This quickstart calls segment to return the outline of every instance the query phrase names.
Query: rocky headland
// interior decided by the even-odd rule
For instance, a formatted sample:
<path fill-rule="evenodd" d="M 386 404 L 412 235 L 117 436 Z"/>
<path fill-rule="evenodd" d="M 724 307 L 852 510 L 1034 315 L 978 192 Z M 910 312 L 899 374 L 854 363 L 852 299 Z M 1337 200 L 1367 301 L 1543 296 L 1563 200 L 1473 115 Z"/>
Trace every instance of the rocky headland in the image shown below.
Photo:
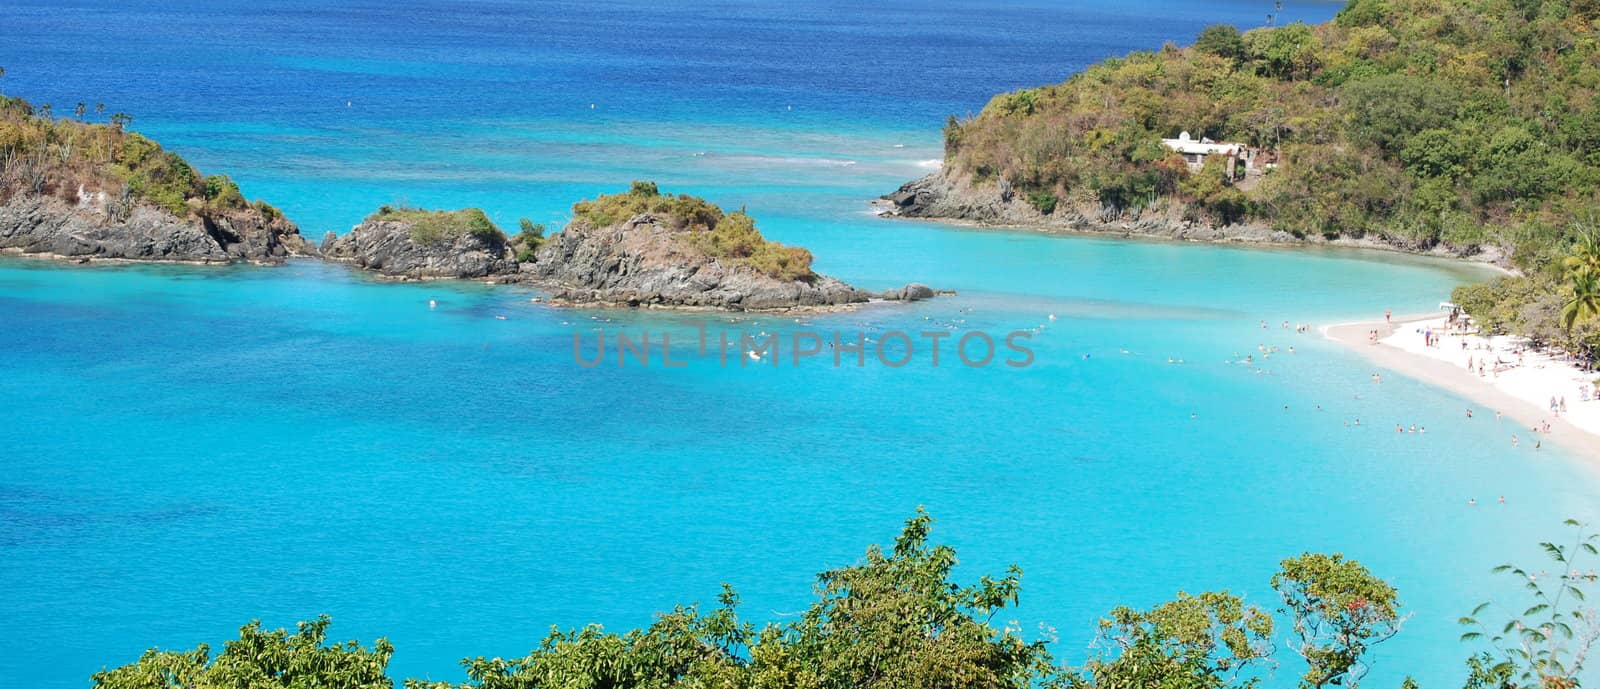
<path fill-rule="evenodd" d="M 532 260 L 521 265 L 523 280 L 546 287 L 556 303 L 759 311 L 837 309 L 878 299 L 909 302 L 934 296 L 932 289 L 916 284 L 876 295 L 811 270 L 811 253 L 766 240 L 743 211 L 727 213 L 700 198 L 662 195 L 652 183 L 637 181 L 629 191 L 575 204 L 573 221 L 562 231 L 542 241 Z"/>
<path fill-rule="evenodd" d="M 320 247 L 324 259 L 348 263 L 390 279 L 410 280 L 499 278 L 518 275 L 518 264 L 508 237 L 479 210 L 433 211 L 385 206 L 343 235 L 327 234 Z"/>
<path fill-rule="evenodd" d="M 602 228 L 586 221 L 574 222 L 545 242 L 537 254 L 537 260 L 524 266 L 526 279 L 546 287 L 555 303 L 752 310 L 776 310 L 836 307 L 867 302 L 873 295 L 833 278 L 812 273 L 795 277 L 775 276 L 751 267 L 713 257 L 688 242 L 670 216 L 644 212 Z"/>
<path fill-rule="evenodd" d="M 57 197 L 38 194 L 15 194 L 0 204 L 0 250 L 83 261 L 99 259 L 207 263 L 223 263 L 242 260 L 260 263 L 279 263 L 290 257 L 316 255 L 316 249 L 302 238 L 297 228 L 280 215 L 265 213 L 255 208 L 219 209 L 206 215 L 181 217 L 156 205 L 135 203 L 118 209 L 104 200 L 104 194 L 89 192 L 77 203 L 69 203 Z"/>
<path fill-rule="evenodd" d="M 55 119 L 21 99 L 0 97 L 0 251 L 84 261 L 98 259 L 216 263 L 242 260 L 272 264 L 293 256 L 315 255 L 315 248 L 301 237 L 297 228 L 273 207 L 263 202 L 247 202 L 231 179 L 223 175 L 203 175 L 184 160 L 143 136 L 123 130 L 124 116 L 114 116 L 111 124 L 92 124 L 79 119 Z"/>

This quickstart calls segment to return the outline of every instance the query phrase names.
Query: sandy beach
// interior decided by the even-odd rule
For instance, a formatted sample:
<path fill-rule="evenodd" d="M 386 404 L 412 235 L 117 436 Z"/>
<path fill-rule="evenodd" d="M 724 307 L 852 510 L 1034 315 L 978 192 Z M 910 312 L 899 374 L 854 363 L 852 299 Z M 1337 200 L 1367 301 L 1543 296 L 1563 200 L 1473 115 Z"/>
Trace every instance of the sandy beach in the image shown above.
<path fill-rule="evenodd" d="M 1521 449 L 1532 449 L 1537 441 L 1552 442 L 1600 461 L 1600 399 L 1584 400 L 1583 389 L 1600 375 L 1582 371 L 1574 364 L 1545 352 L 1522 348 L 1520 339 L 1506 336 L 1488 337 L 1447 331 L 1444 315 L 1397 318 L 1392 322 L 1379 321 L 1339 324 L 1320 328 L 1324 335 L 1349 346 L 1382 368 L 1438 386 L 1472 400 L 1474 416 L 1491 418 L 1498 411 L 1517 423 L 1507 428 L 1507 445 L 1513 432 L 1519 437 Z M 1565 398 L 1567 412 L 1551 413 L 1550 398 Z M 1531 429 L 1549 422 L 1550 433 L 1533 433 Z M 1434 346 L 1427 346 L 1424 333 L 1431 331 L 1436 339 Z M 1377 343 L 1370 339 L 1374 329 L 1379 333 Z M 1474 368 L 1466 368 L 1470 357 Z"/>

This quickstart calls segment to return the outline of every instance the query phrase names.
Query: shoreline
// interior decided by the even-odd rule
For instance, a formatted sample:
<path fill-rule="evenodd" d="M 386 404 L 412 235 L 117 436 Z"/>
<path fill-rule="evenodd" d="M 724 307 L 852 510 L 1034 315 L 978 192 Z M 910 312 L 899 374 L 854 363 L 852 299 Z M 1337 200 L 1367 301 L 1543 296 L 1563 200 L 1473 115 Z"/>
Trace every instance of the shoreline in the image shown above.
<path fill-rule="evenodd" d="M 1081 236 L 1133 241 L 1146 241 L 1246 248 L 1302 250 L 1307 249 L 1329 249 L 1368 250 L 1409 256 L 1456 261 L 1464 264 L 1488 268 L 1503 276 L 1521 275 L 1519 271 L 1501 264 L 1496 258 L 1485 252 L 1463 255 L 1445 250 L 1417 251 L 1379 240 L 1342 237 L 1333 240 L 1319 239 L 1299 239 L 1291 241 L 1260 239 L 1239 235 L 1210 238 L 1142 231 L 1113 224 L 1088 223 L 1068 224 L 1041 222 L 991 222 L 954 217 L 905 215 L 884 211 L 873 213 L 876 218 L 897 221 L 918 221 L 964 229 L 1014 231 L 1051 236 Z M 882 209 L 875 200 L 872 207 Z"/>
<path fill-rule="evenodd" d="M 0 248 L 0 257 L 33 260 L 43 265 L 80 266 L 111 265 L 170 265 L 174 266 L 220 268 L 235 265 L 247 265 L 270 268 L 282 267 L 296 261 L 313 261 L 326 265 L 343 267 L 355 274 L 378 284 L 410 285 L 424 285 L 436 283 L 453 283 L 519 287 L 542 293 L 535 301 L 551 308 L 578 310 L 638 310 L 689 313 L 744 314 L 810 316 L 852 312 L 868 307 L 912 303 L 873 296 L 866 301 L 840 304 L 807 305 L 764 309 L 652 303 L 630 303 L 626 301 L 595 300 L 583 301 L 550 297 L 551 292 L 563 289 L 561 285 L 527 278 L 514 274 L 473 277 L 456 277 L 440 276 L 418 277 L 388 275 L 362 269 L 351 260 L 299 255 L 286 257 L 284 261 L 270 262 L 240 259 L 210 261 L 166 259 L 134 259 L 92 256 L 71 256 L 41 252 L 24 252 L 11 248 Z M 955 296 L 953 290 L 936 290 L 936 296 Z"/>
<path fill-rule="evenodd" d="M 1047 216 L 1027 202 L 998 187 L 975 185 L 970 177 L 943 167 L 868 202 L 875 215 L 882 218 L 921 220 L 954 226 L 982 229 L 1006 229 L 1050 235 L 1106 236 L 1123 239 L 1146 239 L 1216 245 L 1301 248 L 1308 247 L 1366 249 L 1416 256 L 1455 259 L 1469 264 L 1488 265 L 1505 274 L 1518 274 L 1509 264 L 1510 255 L 1495 243 L 1472 247 L 1450 247 L 1441 242 L 1423 249 L 1368 233 L 1358 237 L 1343 235 L 1330 239 L 1320 235 L 1298 236 L 1262 223 L 1245 223 L 1217 226 L 1204 221 L 1183 220 L 1170 209 L 1143 214 L 1139 218 L 1108 221 L 1059 208 Z"/>
<path fill-rule="evenodd" d="M 1393 322 L 1377 321 L 1351 322 L 1319 327 L 1324 337 L 1342 344 L 1379 367 L 1466 398 L 1475 404 L 1475 417 L 1484 418 L 1499 411 L 1516 424 L 1505 429 L 1507 448 L 1529 452 L 1536 441 L 1546 441 L 1581 455 L 1594 467 L 1600 467 L 1600 400 L 1583 401 L 1579 393 L 1581 382 L 1600 378 L 1600 373 L 1587 373 L 1542 351 L 1526 351 L 1521 364 L 1481 376 L 1465 367 L 1467 357 L 1514 361 L 1518 358 L 1510 352 L 1520 341 L 1507 335 L 1487 338 L 1476 335 L 1442 334 L 1446 317 L 1410 315 L 1396 318 Z M 1569 411 L 1558 415 L 1549 412 L 1549 396 L 1565 396 Z M 1441 341 L 1437 347 L 1425 347 L 1419 329 L 1432 328 Z M 1548 421 L 1551 433 L 1534 433 L 1529 429 Z M 1512 433 L 1522 441 L 1516 448 L 1509 445 Z M 1378 342 L 1369 341 L 1372 330 L 1378 331 Z M 1460 348 L 1465 339 L 1469 349 Z"/>

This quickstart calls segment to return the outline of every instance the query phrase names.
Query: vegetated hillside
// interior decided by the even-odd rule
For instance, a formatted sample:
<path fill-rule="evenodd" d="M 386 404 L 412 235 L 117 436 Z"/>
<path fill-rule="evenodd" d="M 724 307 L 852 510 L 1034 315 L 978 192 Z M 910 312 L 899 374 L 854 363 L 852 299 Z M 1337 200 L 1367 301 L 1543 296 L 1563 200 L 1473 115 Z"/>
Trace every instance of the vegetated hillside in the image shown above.
<path fill-rule="evenodd" d="M 952 118 L 945 131 L 947 169 L 979 186 L 1004 180 L 1043 212 L 1066 206 L 1092 218 L 1177 210 L 1212 224 L 1254 219 L 1300 235 L 1376 235 L 1411 248 L 1504 246 L 1519 267 L 1545 266 L 1562 249 L 1572 218 L 1594 211 L 1600 182 L 1600 57 L 1596 41 L 1600 4 L 1594 0 L 1353 0 L 1329 23 L 1238 31 L 1225 25 L 1209 27 L 1190 47 L 1169 46 L 1098 63 L 1061 84 L 998 95 L 976 116 L 962 123 Z M 1233 184 L 1219 157 L 1192 173 L 1181 156 L 1160 143 L 1181 133 L 1261 148 L 1265 174 Z"/>
<path fill-rule="evenodd" d="M 278 210 L 262 201 L 247 202 L 234 182 L 225 175 L 203 175 L 181 157 L 140 134 L 126 131 L 124 126 L 132 117 L 119 113 L 111 115 L 107 123 L 89 123 L 90 112 L 86 104 L 77 104 L 73 118 L 58 117 L 49 104 L 36 107 L 20 98 L 0 97 L 0 182 L 0 200 L 21 192 L 51 195 L 76 204 L 80 191 L 106 193 L 114 204 L 149 203 L 180 218 L 252 208 L 271 218 L 282 217 Z M 95 116 L 103 115 L 104 105 L 95 106 Z"/>
<path fill-rule="evenodd" d="M 313 251 L 277 209 L 261 201 L 247 202 L 234 182 L 225 175 L 203 175 L 181 157 L 145 137 L 124 129 L 131 118 L 120 113 L 110 115 L 107 122 L 91 123 L 90 118 L 104 118 L 104 105 L 77 104 L 70 118 L 58 116 L 49 105 L 35 106 L 19 98 L 0 97 L 0 248 L 77 257 L 158 260 L 225 261 L 235 259 L 275 261 Z"/>

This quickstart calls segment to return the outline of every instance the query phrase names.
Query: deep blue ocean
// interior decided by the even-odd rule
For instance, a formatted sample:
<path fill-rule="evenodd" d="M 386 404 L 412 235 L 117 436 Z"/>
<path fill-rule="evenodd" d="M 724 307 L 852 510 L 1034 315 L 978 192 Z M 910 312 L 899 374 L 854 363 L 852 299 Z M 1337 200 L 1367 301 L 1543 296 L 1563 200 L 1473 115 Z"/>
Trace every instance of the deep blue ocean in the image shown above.
<path fill-rule="evenodd" d="M 1412 617 L 1399 637 L 1377 649 L 1368 686 L 1454 686 L 1464 675 L 1456 618 L 1507 586 L 1487 571 L 1508 558 L 1538 565 L 1536 541 L 1562 534 L 1560 519 L 1600 517 L 1596 458 L 1508 443 L 1514 428 L 1450 395 L 1390 373 L 1380 385 L 1357 356 L 1282 322 L 1321 324 L 1432 310 L 1453 285 L 1487 275 L 1475 266 L 1371 252 L 1263 250 L 965 229 L 872 218 L 866 201 L 934 168 L 944 118 L 976 111 L 997 91 L 1059 81 L 1096 59 L 1191 38 L 1212 21 L 1261 26 L 1272 2 L 1020 3 L 575 2 L 0 1 L 0 90 L 69 111 L 79 101 L 134 115 L 134 128 L 281 207 L 310 237 L 346 230 L 382 203 L 482 207 L 504 227 L 524 216 L 559 227 L 574 201 L 645 179 L 753 213 L 768 236 L 812 249 L 819 270 L 872 289 L 919 281 L 960 292 L 931 302 L 796 319 L 548 309 L 526 289 L 465 284 L 385 285 L 341 267 L 299 261 L 284 267 L 71 266 L 0 258 L 0 687 L 85 687 L 92 671 L 134 660 L 144 648 L 218 644 L 254 617 L 274 627 L 329 613 L 334 637 L 395 642 L 394 676 L 460 680 L 459 658 L 524 654 L 553 626 L 636 627 L 677 603 L 713 600 L 721 581 L 736 585 L 753 620 L 776 620 L 807 605 L 814 573 L 857 561 L 868 544 L 887 542 L 920 504 L 938 519 L 934 536 L 959 548 L 965 580 L 1017 563 L 1025 570 L 1020 625 L 1058 630 L 1057 658 L 1083 662 L 1097 618 L 1119 604 L 1150 606 L 1183 591 L 1227 588 L 1274 608 L 1267 582 L 1280 559 L 1308 550 L 1344 551 L 1395 583 Z M 685 368 L 574 364 L 574 334 L 688 332 L 698 320 L 725 332 L 1035 331 L 1029 368 L 910 365 L 737 367 L 683 351 Z M 1326 20 L 1337 5 L 1288 1 L 1280 19 Z M 1269 361 L 1229 363 L 1260 346 L 1281 347 Z M 1286 661 L 1269 684 L 1291 687 L 1301 668 Z M 1395 423 L 1425 425 L 1427 434 L 1393 434 Z"/>

